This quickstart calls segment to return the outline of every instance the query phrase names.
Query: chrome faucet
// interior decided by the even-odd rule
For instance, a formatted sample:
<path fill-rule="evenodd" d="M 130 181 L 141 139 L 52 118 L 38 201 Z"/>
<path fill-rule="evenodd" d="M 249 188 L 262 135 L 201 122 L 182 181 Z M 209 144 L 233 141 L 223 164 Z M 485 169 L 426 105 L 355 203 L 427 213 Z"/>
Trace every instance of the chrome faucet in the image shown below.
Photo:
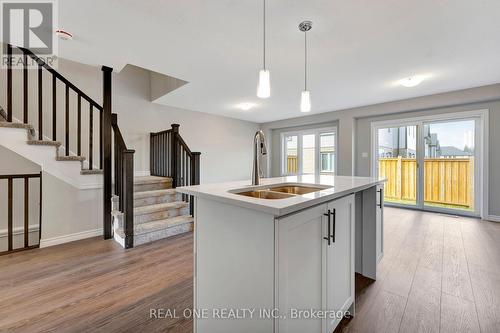
<path fill-rule="evenodd" d="M 263 173 L 261 167 L 260 159 L 261 155 L 266 155 L 267 153 L 266 141 L 265 136 L 262 130 L 259 130 L 254 137 L 254 157 L 253 164 L 252 181 L 252 185 L 260 185 L 260 178 L 263 177 Z"/>

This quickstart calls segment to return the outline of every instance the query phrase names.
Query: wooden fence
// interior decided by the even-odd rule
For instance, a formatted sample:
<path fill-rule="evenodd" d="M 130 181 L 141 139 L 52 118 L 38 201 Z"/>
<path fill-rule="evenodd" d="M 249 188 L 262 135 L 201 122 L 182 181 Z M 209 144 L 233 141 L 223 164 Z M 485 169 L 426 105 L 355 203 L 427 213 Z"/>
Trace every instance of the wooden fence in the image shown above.
<path fill-rule="evenodd" d="M 452 158 L 448 159 L 436 158 L 436 159 L 424 159 L 424 202 L 429 203 L 459 206 L 469 208 L 473 207 L 473 188 L 474 162 L 473 158 Z M 379 159 L 379 175 L 388 179 L 386 184 L 384 193 L 386 199 L 391 200 L 415 201 L 417 190 L 417 167 L 415 159 L 400 158 L 385 158 Z"/>
<path fill-rule="evenodd" d="M 289 155 L 287 157 L 287 174 L 294 174 L 298 172 L 298 160 L 297 156 Z"/>

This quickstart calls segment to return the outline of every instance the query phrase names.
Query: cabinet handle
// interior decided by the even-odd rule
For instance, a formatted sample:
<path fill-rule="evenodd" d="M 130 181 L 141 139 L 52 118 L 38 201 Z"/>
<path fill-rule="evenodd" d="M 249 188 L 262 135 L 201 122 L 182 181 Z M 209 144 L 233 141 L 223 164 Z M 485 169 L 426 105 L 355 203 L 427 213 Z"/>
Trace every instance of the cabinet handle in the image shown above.
<path fill-rule="evenodd" d="M 377 191 L 379 194 L 379 202 L 378 206 L 382 209 L 383 195 L 383 189 L 381 189 Z"/>
<path fill-rule="evenodd" d="M 330 236 L 331 231 L 330 224 L 331 220 L 330 222 L 331 211 L 329 209 L 328 212 L 323 215 L 328 217 L 328 234 L 327 232 L 328 237 L 324 237 L 322 238 L 328 241 L 328 243 L 329 247 L 331 245 Z"/>
<path fill-rule="evenodd" d="M 336 229 L 336 209 L 333 209 L 333 212 L 331 213 L 333 216 L 333 221 L 332 225 L 333 229 L 332 231 L 333 231 L 330 237 L 332 238 L 332 242 L 335 243 Z"/>

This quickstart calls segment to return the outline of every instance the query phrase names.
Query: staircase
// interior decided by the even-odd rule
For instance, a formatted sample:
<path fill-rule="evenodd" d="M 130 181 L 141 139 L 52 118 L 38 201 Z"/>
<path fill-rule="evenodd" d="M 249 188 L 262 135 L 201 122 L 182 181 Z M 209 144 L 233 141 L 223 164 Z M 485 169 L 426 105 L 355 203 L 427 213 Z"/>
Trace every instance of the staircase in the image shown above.
<path fill-rule="evenodd" d="M 183 233 L 188 232 L 193 230 L 193 218 L 190 214 L 189 207 L 189 203 L 183 201 L 182 194 L 177 193 L 172 187 L 172 178 L 167 177 L 149 176 L 144 177 L 136 177 L 134 180 L 134 238 L 133 242 L 135 246 Z M 115 196 L 113 198 L 114 238 L 123 246 L 125 246 L 125 235 L 123 219 L 124 214 L 118 210 L 119 197 Z"/>
<path fill-rule="evenodd" d="M 78 188 L 86 188 L 80 178 L 92 179 L 91 183 L 103 185 L 103 227 L 105 239 L 114 238 L 126 248 L 193 230 L 193 198 L 176 192 L 174 187 L 200 184 L 200 153 L 191 151 L 179 133 L 179 125 L 172 123 L 172 128 L 156 133 L 150 133 L 150 164 L 151 176 L 134 178 L 134 151 L 127 148 L 119 128 L 116 114 L 112 112 L 112 68 L 103 66 L 103 89 L 102 106 L 90 97 L 28 49 L 17 47 L 22 61 L 14 58 L 13 45 L 7 45 L 7 96 L 6 111 L 0 107 L 0 129 L 2 133 L 1 145 L 43 166 L 44 172 L 48 172 Z M 28 74 L 28 59 L 32 59 L 37 66 L 38 80 L 30 82 Z M 21 90 L 15 95 L 23 98 L 15 103 L 21 107 L 14 109 L 13 81 L 22 83 L 14 89 Z M 36 111 L 30 105 L 30 89 L 37 91 Z M 22 66 L 20 81 L 14 79 L 13 63 Z M 58 109 L 57 97 L 64 99 L 64 110 Z M 47 98 L 51 99 L 52 108 L 48 109 L 43 107 Z M 64 93 L 60 97 L 57 86 L 64 86 Z M 47 74 L 51 78 L 52 84 L 43 79 Z M 70 124 L 70 118 L 76 119 L 77 124 Z M 85 120 L 87 126 L 81 126 Z"/>
<path fill-rule="evenodd" d="M 176 192 L 174 187 L 199 184 L 200 170 L 200 153 L 192 152 L 179 134 L 179 124 L 172 124 L 170 129 L 155 133 L 150 133 L 150 168 L 151 176 L 133 178 L 133 151 L 127 149 L 117 123 L 116 115 L 112 116 L 112 126 L 115 136 L 115 194 L 112 200 L 112 210 L 114 237 L 123 247 L 128 248 L 193 230 L 193 220 L 194 202 L 192 197 Z"/>
<path fill-rule="evenodd" d="M 21 123 L 11 122 L 7 122 L 6 112 L 0 106 L 0 128 L 20 130 L 26 130 L 26 134 L 25 145 L 32 146 L 51 147 L 55 148 L 54 152 L 52 155 L 55 161 L 62 162 L 80 162 L 80 169 L 79 171 L 81 175 L 98 175 L 102 174 L 102 169 L 89 169 L 85 166 L 86 158 L 83 156 L 74 156 L 76 155 L 65 156 L 61 149 L 62 143 L 58 141 L 40 140 L 37 139 L 36 131 L 32 125 Z M 18 148 L 14 148 L 9 144 L 11 140 L 7 140 L 13 137 L 11 133 L 5 135 L 4 140 L 2 144 L 28 158 L 36 161 L 38 158 L 28 153 L 30 151 L 23 151 Z"/>

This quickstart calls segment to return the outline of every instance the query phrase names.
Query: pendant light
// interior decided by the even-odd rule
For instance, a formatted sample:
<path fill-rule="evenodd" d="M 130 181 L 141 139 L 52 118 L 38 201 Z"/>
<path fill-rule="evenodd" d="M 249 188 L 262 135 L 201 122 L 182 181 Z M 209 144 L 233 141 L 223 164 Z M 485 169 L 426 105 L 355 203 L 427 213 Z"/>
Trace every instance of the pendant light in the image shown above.
<path fill-rule="evenodd" d="M 310 92 L 307 88 L 307 31 L 311 30 L 312 26 L 312 21 L 304 21 L 299 24 L 299 30 L 304 32 L 304 46 L 305 44 L 304 53 L 304 90 L 302 91 L 300 108 L 301 112 L 311 112 L 311 101 Z"/>
<path fill-rule="evenodd" d="M 259 74 L 259 78 L 257 90 L 257 96 L 260 98 L 266 98 L 270 97 L 270 75 L 269 71 L 266 67 L 266 2 L 267 1 L 263 0 L 263 69 L 260 70 Z"/>

